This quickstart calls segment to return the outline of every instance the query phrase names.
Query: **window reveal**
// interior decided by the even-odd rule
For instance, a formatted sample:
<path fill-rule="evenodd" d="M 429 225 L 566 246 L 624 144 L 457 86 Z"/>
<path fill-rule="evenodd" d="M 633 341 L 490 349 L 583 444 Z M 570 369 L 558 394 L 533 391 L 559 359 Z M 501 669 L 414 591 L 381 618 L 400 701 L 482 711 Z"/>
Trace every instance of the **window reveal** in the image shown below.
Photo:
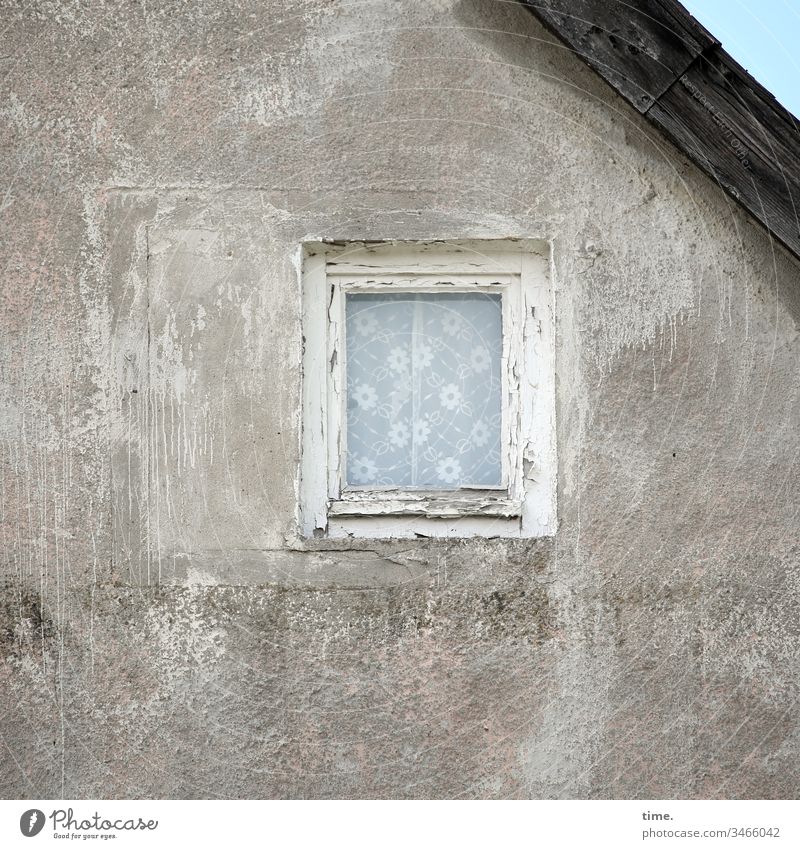
<path fill-rule="evenodd" d="M 302 259 L 303 323 L 302 451 L 298 521 L 302 536 L 364 537 L 465 536 L 549 536 L 556 527 L 553 333 L 548 244 L 539 241 L 514 239 L 452 242 L 306 243 Z"/>

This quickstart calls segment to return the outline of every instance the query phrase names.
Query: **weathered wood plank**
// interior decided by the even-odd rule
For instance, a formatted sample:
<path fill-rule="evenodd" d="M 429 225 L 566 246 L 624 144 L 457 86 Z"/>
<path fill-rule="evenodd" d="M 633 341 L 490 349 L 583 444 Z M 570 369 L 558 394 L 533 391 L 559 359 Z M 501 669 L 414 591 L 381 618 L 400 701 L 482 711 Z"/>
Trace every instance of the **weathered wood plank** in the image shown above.
<path fill-rule="evenodd" d="M 800 257 L 800 124 L 776 99 L 723 50 L 717 41 L 675 0 L 637 0 L 636 5 L 606 0 L 523 0 L 526 6 L 620 94 L 676 144 L 678 148 L 710 176 L 789 249 Z"/>
<path fill-rule="evenodd" d="M 796 121 L 784 110 L 762 98 L 749 82 L 749 78 L 730 68 L 724 56 L 713 56 L 697 61 L 649 111 L 647 117 L 670 136 L 686 154 L 794 253 L 800 254 L 800 134 Z"/>
<path fill-rule="evenodd" d="M 637 0 L 636 5 L 614 0 L 523 0 L 533 13 L 633 105 L 641 112 L 645 112 L 703 50 L 717 44 L 712 36 L 703 28 L 677 3 L 665 3 L 658 0 Z"/>

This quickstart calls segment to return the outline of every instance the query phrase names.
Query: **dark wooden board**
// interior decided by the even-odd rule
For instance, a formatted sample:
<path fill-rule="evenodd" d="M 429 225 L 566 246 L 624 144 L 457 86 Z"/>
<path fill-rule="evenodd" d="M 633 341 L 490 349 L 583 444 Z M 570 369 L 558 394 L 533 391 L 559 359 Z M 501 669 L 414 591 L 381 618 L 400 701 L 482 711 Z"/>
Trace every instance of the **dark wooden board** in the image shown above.
<path fill-rule="evenodd" d="M 524 0 L 526 6 L 548 27 L 605 79 L 608 83 L 676 144 L 680 149 L 796 255 L 800 257 L 800 124 L 775 98 L 724 51 L 716 40 L 675 0 L 637 0 L 628 4 L 615 0 Z"/>
<path fill-rule="evenodd" d="M 677 4 L 648 0 L 626 3 L 619 0 L 524 0 L 525 4 L 545 25 L 572 48 L 638 110 L 644 113 L 703 50 L 715 44 L 714 38 Z"/>
<path fill-rule="evenodd" d="M 776 114 L 773 105 L 764 102 L 742 77 L 730 72 L 721 56 L 712 56 L 695 63 L 646 114 L 649 119 L 668 134 L 688 156 L 796 254 L 800 255 L 800 141 L 797 125 Z"/>

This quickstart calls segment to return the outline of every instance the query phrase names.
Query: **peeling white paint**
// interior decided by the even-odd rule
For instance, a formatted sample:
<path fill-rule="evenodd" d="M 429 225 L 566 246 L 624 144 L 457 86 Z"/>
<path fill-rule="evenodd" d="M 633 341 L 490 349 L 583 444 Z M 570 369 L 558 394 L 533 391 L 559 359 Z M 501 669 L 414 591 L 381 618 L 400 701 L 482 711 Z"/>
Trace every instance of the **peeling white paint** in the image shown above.
<path fill-rule="evenodd" d="M 304 387 L 301 534 L 330 533 L 328 516 L 337 516 L 336 528 L 350 534 L 347 517 L 359 517 L 357 532 L 363 533 L 369 516 L 374 523 L 367 536 L 395 535 L 400 526 L 382 523 L 383 518 L 396 515 L 419 516 L 430 521 L 444 517 L 497 516 L 490 535 L 543 536 L 555 534 L 555 402 L 551 289 L 547 277 L 547 243 L 519 240 L 453 241 L 321 244 L 305 246 L 308 255 L 304 278 Z M 489 496 L 467 489 L 444 495 L 348 490 L 341 484 L 345 411 L 342 336 L 345 291 L 380 291 L 388 287 L 431 292 L 442 286 L 452 290 L 490 289 L 503 295 L 503 420 L 506 431 L 503 459 L 503 491 Z M 406 522 L 402 534 L 415 535 L 414 522 Z M 469 529 L 469 522 L 459 523 L 459 534 Z"/>

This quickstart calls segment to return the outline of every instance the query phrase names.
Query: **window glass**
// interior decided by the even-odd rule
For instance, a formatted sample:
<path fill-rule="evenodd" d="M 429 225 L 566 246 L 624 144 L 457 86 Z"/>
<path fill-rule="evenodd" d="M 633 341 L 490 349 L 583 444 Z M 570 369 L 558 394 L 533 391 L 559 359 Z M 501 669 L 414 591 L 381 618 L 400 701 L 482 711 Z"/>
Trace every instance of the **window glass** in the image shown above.
<path fill-rule="evenodd" d="M 501 295 L 491 293 L 366 293 L 346 294 L 346 485 L 363 488 L 456 489 L 464 485 L 494 487 L 502 486 L 501 436 L 502 414 L 502 328 Z"/>

